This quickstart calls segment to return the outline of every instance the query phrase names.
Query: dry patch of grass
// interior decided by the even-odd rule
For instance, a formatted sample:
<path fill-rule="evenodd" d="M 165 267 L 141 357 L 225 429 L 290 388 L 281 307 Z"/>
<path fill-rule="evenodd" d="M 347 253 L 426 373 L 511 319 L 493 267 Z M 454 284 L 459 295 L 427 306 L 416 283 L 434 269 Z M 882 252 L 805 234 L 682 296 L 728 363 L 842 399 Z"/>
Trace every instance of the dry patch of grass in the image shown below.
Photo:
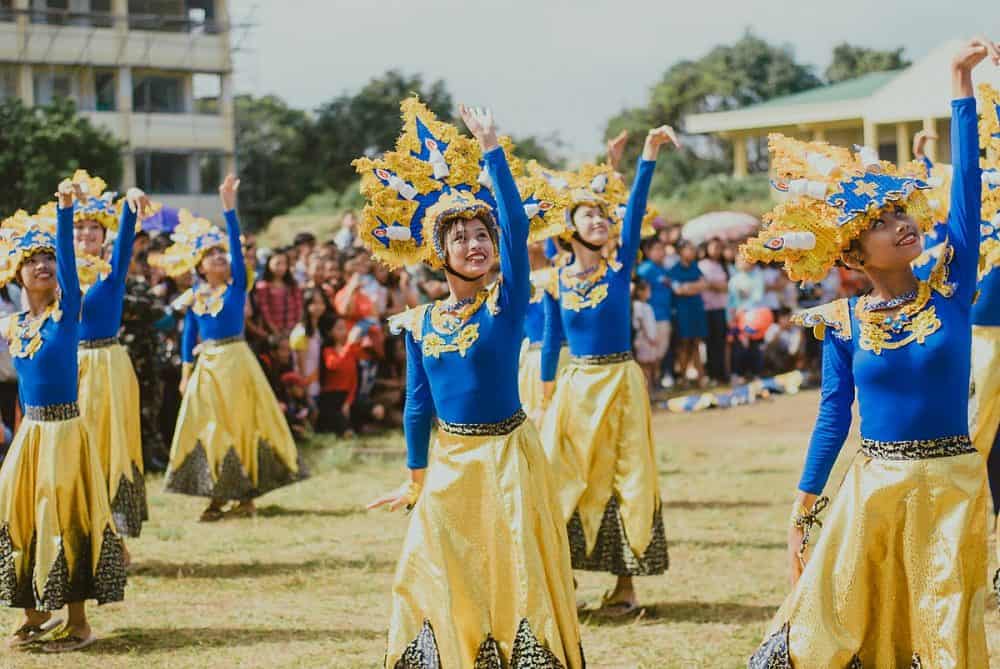
<path fill-rule="evenodd" d="M 134 561 L 125 603 L 91 609 L 93 627 L 103 639 L 88 651 L 66 658 L 0 651 L 0 667 L 106 669 L 141 666 L 145 669 L 319 667 L 356 668 L 378 666 L 383 654 L 393 570 L 407 521 L 406 516 L 363 512 L 363 504 L 375 494 L 398 484 L 404 476 L 401 440 L 393 438 L 365 442 L 357 455 L 347 443 L 309 451 L 315 477 L 262 498 L 258 519 L 196 524 L 203 500 L 161 493 L 162 480 L 150 480 L 151 520 L 140 539 L 129 542 Z M 633 620 L 611 623 L 583 615 L 583 640 L 590 668 L 742 668 L 787 590 L 783 568 L 785 525 L 818 397 L 812 392 L 749 407 L 687 415 L 656 414 L 655 421 L 671 566 L 666 575 L 638 580 L 645 611 Z M 581 597 L 596 601 L 613 580 L 602 574 L 579 573 Z M 1000 621 L 991 595 L 987 615 L 991 646 L 1000 650 Z M 18 624 L 19 611 L 2 610 L 0 624 L 11 630 Z M 849 444 L 832 480 L 837 482 L 854 447 Z"/>

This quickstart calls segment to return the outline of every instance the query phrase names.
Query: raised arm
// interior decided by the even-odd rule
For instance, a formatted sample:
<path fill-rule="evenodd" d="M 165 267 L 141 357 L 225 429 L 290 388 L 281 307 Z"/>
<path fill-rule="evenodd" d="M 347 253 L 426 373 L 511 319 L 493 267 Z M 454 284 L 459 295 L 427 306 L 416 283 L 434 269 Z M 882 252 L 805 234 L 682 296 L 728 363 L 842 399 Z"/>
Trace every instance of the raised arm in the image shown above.
<path fill-rule="evenodd" d="M 229 248 L 233 287 L 244 294 L 247 289 L 247 274 L 240 233 L 239 221 L 235 210 L 237 193 L 240 182 L 234 175 L 230 174 L 225 179 L 219 190 L 223 207 L 229 241 Z"/>
<path fill-rule="evenodd" d="M 953 91 L 951 137 L 953 171 L 948 231 L 949 241 L 954 251 L 950 276 L 956 284 L 957 298 L 964 304 L 971 305 L 975 290 L 979 250 L 980 218 L 982 188 L 977 125 L 976 101 L 973 96 L 972 69 L 988 56 L 992 56 L 995 62 L 1000 62 L 1000 52 L 990 40 L 973 39 L 954 56 L 952 67 Z"/>
<path fill-rule="evenodd" d="M 489 111 L 460 105 L 460 112 L 466 125 L 479 142 L 484 154 L 485 167 L 492 182 L 498 210 L 500 274 L 503 280 L 501 298 L 508 302 L 505 306 L 521 313 L 526 310 L 530 297 L 530 270 L 527 246 L 529 222 L 524 210 L 519 192 L 508 165 L 504 152 L 497 139 L 494 121 Z"/>
<path fill-rule="evenodd" d="M 641 226 L 646 210 L 649 189 L 660 148 L 667 144 L 679 145 L 676 135 L 669 126 L 660 126 L 649 131 L 646 138 L 643 151 L 638 164 L 622 226 L 621 245 L 618 251 L 618 261 L 623 265 L 625 274 L 629 274 L 636 258 L 641 237 Z"/>
<path fill-rule="evenodd" d="M 560 307 L 556 298 L 547 292 L 543 297 L 544 319 L 544 326 L 541 359 L 541 381 L 546 382 L 554 381 L 556 377 L 560 352 L 564 336 L 561 319 Z"/>
<path fill-rule="evenodd" d="M 55 243 L 56 268 L 57 282 L 61 292 L 60 308 L 69 318 L 78 319 L 82 302 L 81 289 L 78 277 L 73 239 L 74 219 L 73 200 L 85 201 L 85 196 L 78 186 L 65 179 L 59 186 L 57 194 L 58 201 Z"/>
<path fill-rule="evenodd" d="M 132 255 L 136 233 L 136 221 L 140 212 L 145 212 L 150 206 L 149 200 L 140 189 L 132 188 L 127 192 L 125 200 L 121 204 L 121 212 L 118 233 L 114 243 L 111 260 L 111 274 L 113 281 L 124 285 Z"/>

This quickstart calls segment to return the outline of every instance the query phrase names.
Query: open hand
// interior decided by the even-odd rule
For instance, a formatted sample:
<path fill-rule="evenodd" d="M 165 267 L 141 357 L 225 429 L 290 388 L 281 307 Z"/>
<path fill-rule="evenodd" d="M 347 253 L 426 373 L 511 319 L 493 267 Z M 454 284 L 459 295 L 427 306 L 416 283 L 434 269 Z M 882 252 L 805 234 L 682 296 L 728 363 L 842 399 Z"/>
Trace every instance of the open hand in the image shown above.
<path fill-rule="evenodd" d="M 644 144 L 643 155 L 643 160 L 655 160 L 661 147 L 668 144 L 672 144 L 679 148 L 680 143 L 674 130 L 670 126 L 664 125 L 659 127 L 651 129 L 648 133 Z"/>
<path fill-rule="evenodd" d="M 228 174 L 219 188 L 220 197 L 222 201 L 224 211 L 231 211 L 236 208 L 237 192 L 241 181 L 232 174 Z"/>
<path fill-rule="evenodd" d="M 914 135 L 913 142 L 913 154 L 915 158 L 920 159 L 925 156 L 925 148 L 928 141 L 934 141 L 938 140 L 938 135 L 932 130 L 923 129 L 919 131 Z"/>
<path fill-rule="evenodd" d="M 126 201 L 131 211 L 141 217 L 146 215 L 152 210 L 152 204 L 149 198 L 141 189 L 133 187 L 128 190 L 126 194 Z"/>
<path fill-rule="evenodd" d="M 976 37 L 965 44 L 955 56 L 952 64 L 954 69 L 965 71 L 971 70 L 988 57 L 992 60 L 994 65 L 1000 65 L 1000 47 L 994 42 L 984 37 Z"/>
<path fill-rule="evenodd" d="M 606 144 L 607 150 L 607 159 L 612 168 L 617 171 L 628 139 L 628 131 L 624 129 L 614 137 L 608 140 Z"/>
<path fill-rule="evenodd" d="M 470 108 L 460 103 L 459 111 L 464 123 L 471 133 L 479 141 L 483 152 L 488 151 L 498 146 L 495 124 L 491 110 L 477 107 Z"/>
<path fill-rule="evenodd" d="M 396 511 L 405 507 L 411 503 L 410 494 L 410 483 L 404 483 L 400 487 L 377 498 L 365 506 L 367 510 L 372 510 L 383 506 L 387 506 L 389 511 Z"/>
<path fill-rule="evenodd" d="M 82 189 L 81 185 L 73 182 L 69 179 L 65 179 L 59 183 L 56 194 L 59 207 L 65 209 L 73 206 L 74 199 L 82 204 L 87 202 L 88 198 Z"/>

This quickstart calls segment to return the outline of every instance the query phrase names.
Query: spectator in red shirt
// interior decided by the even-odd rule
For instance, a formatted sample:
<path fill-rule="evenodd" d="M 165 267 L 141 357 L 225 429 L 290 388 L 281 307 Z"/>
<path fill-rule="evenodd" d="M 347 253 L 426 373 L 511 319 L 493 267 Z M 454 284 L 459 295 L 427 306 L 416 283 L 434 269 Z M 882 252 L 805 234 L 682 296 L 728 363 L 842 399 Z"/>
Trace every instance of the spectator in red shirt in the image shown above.
<path fill-rule="evenodd" d="M 341 436 L 352 436 L 352 411 L 358 388 L 358 364 L 362 353 L 361 342 L 363 334 L 361 328 L 355 326 L 348 330 L 347 321 L 342 318 L 324 318 L 321 326 L 325 339 L 322 351 L 321 387 L 318 404 L 319 412 L 317 424 L 317 432 L 333 432 Z"/>
<path fill-rule="evenodd" d="M 349 278 L 346 285 L 336 293 L 334 300 L 334 307 L 338 315 L 347 320 L 346 326 L 348 331 L 359 321 L 376 317 L 375 310 L 372 300 L 361 290 L 362 274 L 353 272 Z"/>
<path fill-rule="evenodd" d="M 255 289 L 257 307 L 259 310 L 262 322 L 270 337 L 279 338 L 287 338 L 299 319 L 302 312 L 302 293 L 291 272 L 287 253 L 280 251 L 273 254 L 269 259 L 262 280 L 257 283 Z"/>

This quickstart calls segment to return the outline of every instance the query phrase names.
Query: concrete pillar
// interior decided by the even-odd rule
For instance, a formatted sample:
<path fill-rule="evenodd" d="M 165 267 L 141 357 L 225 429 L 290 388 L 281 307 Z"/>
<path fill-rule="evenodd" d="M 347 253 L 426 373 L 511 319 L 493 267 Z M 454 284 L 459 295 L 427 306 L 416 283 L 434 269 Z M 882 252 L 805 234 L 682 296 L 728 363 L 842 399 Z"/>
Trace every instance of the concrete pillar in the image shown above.
<path fill-rule="evenodd" d="M 738 135 L 732 138 L 733 150 L 733 176 L 739 178 L 746 177 L 748 172 L 747 163 L 747 151 L 746 138 Z"/>
<path fill-rule="evenodd" d="M 188 164 L 188 192 L 191 194 L 198 194 L 202 193 L 201 175 L 200 168 L 200 155 L 196 152 L 191 152 L 188 156 L 187 160 Z"/>
<path fill-rule="evenodd" d="M 937 158 L 937 142 L 929 139 L 925 145 L 925 154 L 932 162 L 936 162 Z M 923 118 L 923 130 L 936 134 L 936 120 L 932 117 Z"/>
<path fill-rule="evenodd" d="M 812 138 L 813 141 L 826 141 L 826 137 L 825 128 L 819 127 L 813 129 Z"/>
<path fill-rule="evenodd" d="M 132 69 L 127 66 L 120 66 L 117 71 L 116 81 L 117 85 L 116 104 L 119 121 L 119 137 L 125 144 L 122 155 L 123 167 L 123 186 L 130 187 L 137 183 L 134 150 L 131 133 L 132 128 L 133 88 Z"/>
<path fill-rule="evenodd" d="M 863 123 L 863 144 L 866 146 L 876 150 L 878 149 L 878 129 L 875 123 L 867 119 L 865 119 Z"/>
<path fill-rule="evenodd" d="M 897 123 L 895 127 L 896 144 L 897 152 L 897 164 L 901 165 L 912 159 L 911 148 L 911 138 L 907 123 Z"/>
<path fill-rule="evenodd" d="M 221 75 L 220 88 L 219 110 L 227 136 L 227 149 L 224 156 L 223 165 L 223 174 L 237 173 L 238 169 L 235 158 L 235 118 L 234 95 L 234 83 L 231 71 Z"/>

